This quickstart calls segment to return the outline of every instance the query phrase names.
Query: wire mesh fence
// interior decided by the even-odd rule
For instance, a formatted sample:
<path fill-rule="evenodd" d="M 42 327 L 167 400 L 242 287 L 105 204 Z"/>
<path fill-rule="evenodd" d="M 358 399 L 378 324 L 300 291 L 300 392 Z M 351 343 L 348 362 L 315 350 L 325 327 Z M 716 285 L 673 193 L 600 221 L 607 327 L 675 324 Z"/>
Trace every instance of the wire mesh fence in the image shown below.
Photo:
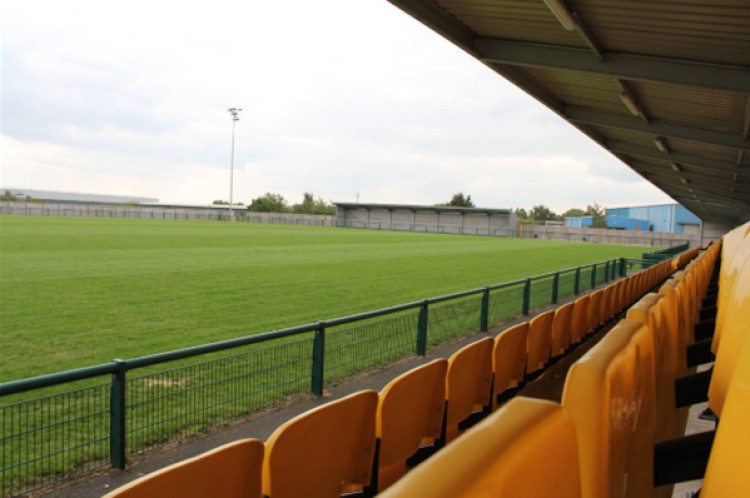
<path fill-rule="evenodd" d="M 427 344 L 428 348 L 458 337 L 465 336 L 480 329 L 482 295 L 466 297 L 441 303 L 430 306 L 427 333 Z"/>
<path fill-rule="evenodd" d="M 415 336 L 419 312 L 415 309 L 395 315 L 376 319 L 360 324 L 336 328 L 326 332 L 324 382 L 326 386 L 346 380 L 362 372 L 375 369 L 415 354 L 416 343 Z"/>
<path fill-rule="evenodd" d="M 42 488 L 105 466 L 109 464 L 109 382 L 74 389 L 64 392 L 40 396 L 30 400 L 16 402 L 0 407 L 0 496 L 12 496 Z"/>
<path fill-rule="evenodd" d="M 499 323 L 517 317 L 523 313 L 524 285 L 522 282 L 492 290 L 489 297 L 489 324 Z"/>

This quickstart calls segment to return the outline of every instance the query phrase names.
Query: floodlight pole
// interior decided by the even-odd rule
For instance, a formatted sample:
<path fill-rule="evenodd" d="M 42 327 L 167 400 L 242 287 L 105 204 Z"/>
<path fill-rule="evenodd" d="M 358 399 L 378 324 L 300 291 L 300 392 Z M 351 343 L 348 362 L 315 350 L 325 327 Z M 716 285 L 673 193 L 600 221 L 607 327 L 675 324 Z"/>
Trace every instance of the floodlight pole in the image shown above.
<path fill-rule="evenodd" d="M 239 121 L 239 112 L 243 110 L 240 108 L 233 107 L 228 109 L 228 111 L 232 116 L 233 121 L 232 132 L 231 152 L 230 167 L 230 188 L 229 205 L 230 221 L 234 221 L 233 208 L 233 175 L 234 153 L 235 134 L 235 130 L 236 122 Z"/>

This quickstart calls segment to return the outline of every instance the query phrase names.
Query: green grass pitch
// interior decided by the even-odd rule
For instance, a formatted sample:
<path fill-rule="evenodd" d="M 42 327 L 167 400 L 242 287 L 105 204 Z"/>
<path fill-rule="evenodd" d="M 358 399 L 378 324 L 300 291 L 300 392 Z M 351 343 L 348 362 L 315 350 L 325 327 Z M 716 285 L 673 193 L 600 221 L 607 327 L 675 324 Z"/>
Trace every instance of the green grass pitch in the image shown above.
<path fill-rule="evenodd" d="M 192 221 L 1 216 L 0 221 L 0 334 L 3 346 L 0 350 L 0 382 L 181 348 L 351 314 L 511 280 L 616 257 L 640 257 L 641 247 L 313 227 Z"/>

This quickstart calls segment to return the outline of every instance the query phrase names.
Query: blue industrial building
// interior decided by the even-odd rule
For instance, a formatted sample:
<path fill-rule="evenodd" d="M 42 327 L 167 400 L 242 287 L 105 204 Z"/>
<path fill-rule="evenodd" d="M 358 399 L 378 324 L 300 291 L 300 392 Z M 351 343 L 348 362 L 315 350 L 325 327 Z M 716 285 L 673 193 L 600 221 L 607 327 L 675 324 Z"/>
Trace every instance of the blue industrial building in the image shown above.
<path fill-rule="evenodd" d="M 701 220 L 683 206 L 679 204 L 665 204 L 661 205 L 626 207 L 607 209 L 607 214 L 629 218 L 648 222 L 648 230 L 658 232 L 696 234 L 700 233 Z"/>
<path fill-rule="evenodd" d="M 659 205 L 612 208 L 606 210 L 607 228 L 686 234 L 700 234 L 701 220 L 683 206 L 679 204 L 665 204 Z M 592 216 L 565 218 L 565 227 L 582 228 L 592 225 Z"/>

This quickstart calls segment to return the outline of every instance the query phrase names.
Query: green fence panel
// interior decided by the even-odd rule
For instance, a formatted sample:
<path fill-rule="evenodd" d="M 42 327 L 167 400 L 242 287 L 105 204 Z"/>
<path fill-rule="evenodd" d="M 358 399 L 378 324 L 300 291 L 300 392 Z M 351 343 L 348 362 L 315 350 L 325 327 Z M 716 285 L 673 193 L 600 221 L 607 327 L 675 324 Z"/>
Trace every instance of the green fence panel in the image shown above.
<path fill-rule="evenodd" d="M 558 285 L 558 301 L 566 298 L 571 296 L 575 294 L 576 271 L 568 271 L 560 274 Z"/>
<path fill-rule="evenodd" d="M 490 290 L 489 307 L 489 316 L 488 321 L 490 325 L 515 318 L 523 313 L 523 293 L 525 284 L 522 282 L 517 284 L 511 285 L 496 289 Z"/>
<path fill-rule="evenodd" d="M 309 394 L 313 339 L 309 332 L 305 337 L 240 353 L 138 376 L 131 375 L 128 379 L 127 432 L 127 447 L 129 455 L 139 454 L 163 446 L 232 422 L 253 413 Z"/>
<path fill-rule="evenodd" d="M 529 309 L 534 310 L 548 305 L 552 303 L 552 297 L 554 285 L 554 274 L 546 277 L 531 280 L 530 292 Z"/>
<path fill-rule="evenodd" d="M 67 392 L 46 395 L 0 406 L 0 496 L 10 496 L 24 494 L 83 474 L 109 465 L 110 439 L 109 380 L 99 377 L 100 383 L 79 388 L 69 385 Z"/>
<path fill-rule="evenodd" d="M 349 326 L 328 330 L 326 336 L 325 365 L 325 386 L 340 382 L 366 371 L 373 370 L 416 354 L 415 338 L 417 335 L 419 308 L 392 316 L 388 316 Z"/>
<path fill-rule="evenodd" d="M 428 348 L 433 347 L 443 342 L 476 332 L 480 327 L 482 296 L 480 294 L 429 305 L 429 312 L 427 343 Z"/>
<path fill-rule="evenodd" d="M 592 280 L 593 266 L 589 266 L 585 267 L 581 267 L 580 272 L 579 293 L 583 292 L 592 288 Z"/>

